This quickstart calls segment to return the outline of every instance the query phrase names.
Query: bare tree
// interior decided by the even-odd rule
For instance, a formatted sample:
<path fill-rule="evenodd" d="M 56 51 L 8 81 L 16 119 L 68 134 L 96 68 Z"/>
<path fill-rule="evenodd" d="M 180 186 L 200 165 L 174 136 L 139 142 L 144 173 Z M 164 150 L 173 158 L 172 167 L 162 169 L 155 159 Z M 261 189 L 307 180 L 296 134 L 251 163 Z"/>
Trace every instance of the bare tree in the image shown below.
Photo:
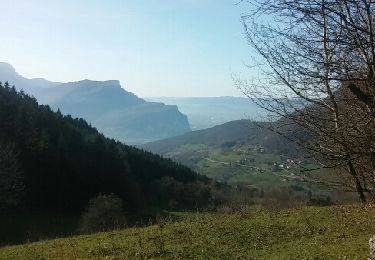
<path fill-rule="evenodd" d="M 374 15 L 375 2 L 368 0 L 253 0 L 249 6 L 249 13 L 242 17 L 246 35 L 249 43 L 262 58 L 250 67 L 258 70 L 258 77 L 251 81 L 237 80 L 237 86 L 250 98 L 261 107 L 267 110 L 280 120 L 274 125 L 272 130 L 286 136 L 306 149 L 322 168 L 333 168 L 344 174 L 340 179 L 340 185 L 357 191 L 362 201 L 366 201 L 366 194 L 373 196 L 375 186 L 374 179 L 375 131 L 375 105 L 374 101 L 375 91 L 374 65 L 375 55 Z"/>

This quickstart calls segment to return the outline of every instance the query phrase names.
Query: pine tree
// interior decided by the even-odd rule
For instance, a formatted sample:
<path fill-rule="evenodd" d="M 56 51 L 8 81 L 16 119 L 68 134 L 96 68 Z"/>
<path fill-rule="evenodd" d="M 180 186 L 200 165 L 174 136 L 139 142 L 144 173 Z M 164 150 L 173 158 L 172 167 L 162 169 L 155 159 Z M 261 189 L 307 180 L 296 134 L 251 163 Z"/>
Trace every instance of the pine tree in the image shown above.
<path fill-rule="evenodd" d="M 4 142 L 0 142 L 0 208 L 10 208 L 18 206 L 22 203 L 24 189 L 23 176 L 17 157 L 17 155 L 12 145 L 6 144 Z"/>

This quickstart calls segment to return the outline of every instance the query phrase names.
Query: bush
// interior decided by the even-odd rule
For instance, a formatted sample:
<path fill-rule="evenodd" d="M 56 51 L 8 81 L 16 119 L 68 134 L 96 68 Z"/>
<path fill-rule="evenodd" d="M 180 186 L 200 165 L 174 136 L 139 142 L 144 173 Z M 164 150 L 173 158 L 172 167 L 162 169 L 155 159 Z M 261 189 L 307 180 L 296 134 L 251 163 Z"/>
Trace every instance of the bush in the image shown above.
<path fill-rule="evenodd" d="M 114 194 L 104 195 L 100 194 L 100 195 L 90 200 L 88 205 L 85 211 L 81 216 L 79 231 L 82 233 L 90 233 L 104 231 L 108 231 L 121 228 L 126 226 L 126 218 L 123 209 L 123 203 L 121 199 Z"/>

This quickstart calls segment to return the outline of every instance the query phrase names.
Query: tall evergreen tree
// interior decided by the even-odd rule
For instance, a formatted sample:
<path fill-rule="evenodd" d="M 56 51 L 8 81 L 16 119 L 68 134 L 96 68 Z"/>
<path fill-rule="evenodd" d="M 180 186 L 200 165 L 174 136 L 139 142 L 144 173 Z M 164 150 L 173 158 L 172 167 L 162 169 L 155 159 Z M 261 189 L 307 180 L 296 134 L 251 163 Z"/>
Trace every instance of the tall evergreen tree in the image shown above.
<path fill-rule="evenodd" d="M 24 189 L 23 174 L 14 147 L 0 140 L 0 208 L 4 209 L 18 207 L 23 201 L 24 193 Z"/>

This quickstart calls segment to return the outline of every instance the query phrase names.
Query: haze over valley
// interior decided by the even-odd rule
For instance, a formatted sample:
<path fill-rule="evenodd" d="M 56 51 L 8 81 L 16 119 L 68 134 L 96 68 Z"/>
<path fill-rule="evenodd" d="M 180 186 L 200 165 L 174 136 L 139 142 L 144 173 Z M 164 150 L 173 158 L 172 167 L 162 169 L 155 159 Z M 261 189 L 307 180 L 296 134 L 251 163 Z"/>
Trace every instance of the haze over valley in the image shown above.
<path fill-rule="evenodd" d="M 245 119 L 256 121 L 261 121 L 268 120 L 267 116 L 267 112 L 261 109 L 248 98 L 246 97 L 236 97 L 227 96 L 223 97 L 145 97 L 145 100 L 155 102 L 161 102 L 168 105 L 177 105 L 180 111 L 188 116 L 189 122 L 192 130 L 198 130 L 208 128 L 231 121 Z"/>

